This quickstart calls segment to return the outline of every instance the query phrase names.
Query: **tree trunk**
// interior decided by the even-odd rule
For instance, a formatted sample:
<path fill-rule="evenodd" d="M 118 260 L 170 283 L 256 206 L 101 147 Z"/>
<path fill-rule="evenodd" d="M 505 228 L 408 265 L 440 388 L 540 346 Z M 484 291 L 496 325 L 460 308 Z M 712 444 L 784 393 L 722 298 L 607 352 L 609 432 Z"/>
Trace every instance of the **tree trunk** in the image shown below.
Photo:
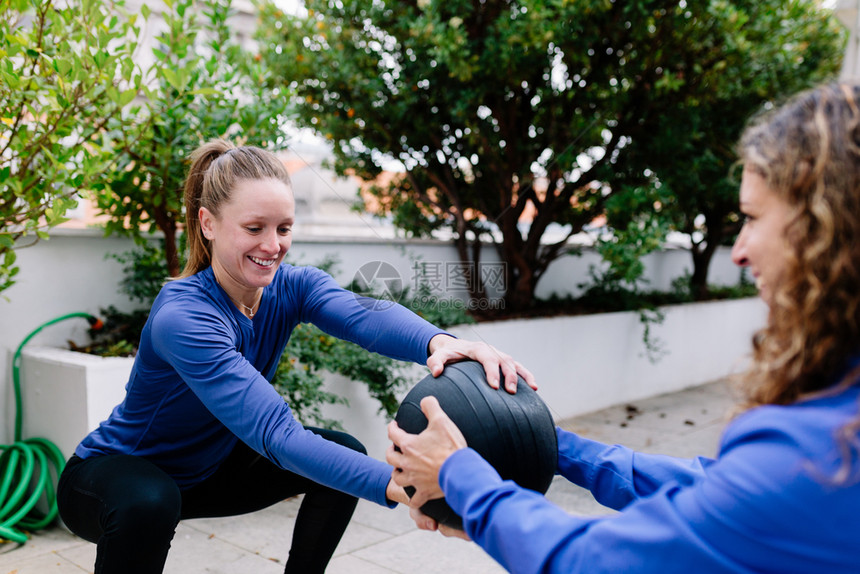
<path fill-rule="evenodd" d="M 164 241 L 165 253 L 169 277 L 178 277 L 181 271 L 179 263 L 178 252 L 176 238 L 176 232 L 174 228 L 169 235 L 165 233 Z"/>
<path fill-rule="evenodd" d="M 531 307 L 534 301 L 534 296 L 535 286 L 532 280 L 531 270 L 529 270 L 525 273 L 520 273 L 514 284 L 509 286 L 504 298 L 505 305 L 504 310 L 507 312 L 515 312 L 527 310 Z"/>
<path fill-rule="evenodd" d="M 711 248 L 709 243 L 705 248 L 700 251 L 692 250 L 693 266 L 693 272 L 690 281 L 691 292 L 695 300 L 704 300 L 708 298 L 709 292 L 707 281 L 709 266 L 711 260 L 715 249 Z"/>
<path fill-rule="evenodd" d="M 690 282 L 691 292 L 696 300 L 704 300 L 708 298 L 709 292 L 707 281 L 710 263 L 717 248 L 722 242 L 726 234 L 723 225 L 724 213 L 720 212 L 716 214 L 707 214 L 705 223 L 707 231 L 704 241 L 698 245 L 694 245 L 691 251 L 693 260 L 693 272 Z M 700 248 L 703 242 L 704 247 Z"/>
<path fill-rule="evenodd" d="M 167 267 L 169 277 L 178 277 L 181 271 L 179 261 L 176 236 L 177 230 L 176 222 L 161 209 L 157 209 L 153 215 L 157 227 L 164 235 L 164 242 L 165 260 Z"/>

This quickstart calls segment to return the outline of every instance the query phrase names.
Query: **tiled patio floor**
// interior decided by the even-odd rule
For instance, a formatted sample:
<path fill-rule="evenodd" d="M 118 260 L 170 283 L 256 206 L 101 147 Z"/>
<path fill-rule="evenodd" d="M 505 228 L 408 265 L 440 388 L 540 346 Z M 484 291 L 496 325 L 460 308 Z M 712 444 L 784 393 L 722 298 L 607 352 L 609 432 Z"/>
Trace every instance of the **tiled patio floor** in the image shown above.
<path fill-rule="evenodd" d="M 615 407 L 563 421 L 560 426 L 604 442 L 623 444 L 639 450 L 682 456 L 714 455 L 727 412 L 734 403 L 724 382 L 716 382 L 682 391 Z M 361 500 L 355 515 L 327 571 L 332 574 L 490 574 L 504 571 L 474 544 L 415 529 L 405 507 L 389 510 Z M 165 570 L 165 574 L 282 574 L 298 503 L 294 498 L 260 512 L 240 517 L 184 521 L 179 525 Z M 58 526 L 36 533 L 26 545 L 0 544 L 0 574 L 79 574 L 92 571 L 96 547 L 78 538 Z M 557 477 L 546 496 L 572 513 L 593 515 L 611 512 L 597 504 L 590 494 Z"/>

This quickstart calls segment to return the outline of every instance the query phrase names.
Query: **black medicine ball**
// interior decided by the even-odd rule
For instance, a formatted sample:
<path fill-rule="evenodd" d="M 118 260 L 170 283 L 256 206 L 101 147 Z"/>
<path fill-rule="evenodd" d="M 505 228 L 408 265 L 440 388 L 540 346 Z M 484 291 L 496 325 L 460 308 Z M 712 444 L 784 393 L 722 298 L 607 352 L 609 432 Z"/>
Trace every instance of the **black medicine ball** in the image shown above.
<path fill-rule="evenodd" d="M 519 377 L 516 394 L 510 394 L 502 387 L 494 389 L 488 385 L 483 366 L 474 360 L 449 364 L 439 377 L 427 376 L 409 391 L 399 407 L 395 420 L 402 429 L 411 434 L 417 434 L 426 428 L 427 420 L 420 408 L 420 401 L 426 396 L 435 396 L 441 407 L 463 433 L 469 447 L 476 451 L 495 468 L 503 479 L 512 480 L 521 486 L 544 494 L 549 487 L 556 471 L 558 450 L 554 421 L 547 407 L 534 391 Z M 428 501 L 421 509 L 426 515 L 447 526 L 462 529 L 462 520 L 442 498 Z M 407 488 L 407 493 L 411 496 L 415 489 Z"/>

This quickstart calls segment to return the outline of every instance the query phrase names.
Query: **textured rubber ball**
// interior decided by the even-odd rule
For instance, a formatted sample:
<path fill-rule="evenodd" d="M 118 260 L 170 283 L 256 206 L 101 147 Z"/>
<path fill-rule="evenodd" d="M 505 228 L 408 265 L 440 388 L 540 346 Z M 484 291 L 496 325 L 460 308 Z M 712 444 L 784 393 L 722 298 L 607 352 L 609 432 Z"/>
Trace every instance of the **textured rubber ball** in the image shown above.
<path fill-rule="evenodd" d="M 449 364 L 439 377 L 428 375 L 410 390 L 402 402 L 395 417 L 397 424 L 408 433 L 417 434 L 426 428 L 427 420 L 420 408 L 420 401 L 426 396 L 436 397 L 441 407 L 463 433 L 469 447 L 475 450 L 494 467 L 503 479 L 512 480 L 523 487 L 543 493 L 549 488 L 557 466 L 558 447 L 554 421 L 547 407 L 534 391 L 520 377 L 516 394 L 510 394 L 502 388 L 494 389 L 488 385 L 483 367 L 479 362 L 468 361 Z M 420 509 L 439 523 L 454 528 L 462 529 L 462 520 L 442 498 L 429 501 Z M 411 496 L 415 490 L 407 486 L 407 493 Z"/>

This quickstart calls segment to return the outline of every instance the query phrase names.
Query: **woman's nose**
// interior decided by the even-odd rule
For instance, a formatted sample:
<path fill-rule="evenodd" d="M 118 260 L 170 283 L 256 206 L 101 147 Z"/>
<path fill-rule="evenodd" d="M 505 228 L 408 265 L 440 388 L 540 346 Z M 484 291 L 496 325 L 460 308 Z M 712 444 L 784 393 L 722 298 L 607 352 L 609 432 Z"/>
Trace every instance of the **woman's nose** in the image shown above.
<path fill-rule="evenodd" d="M 745 267 L 749 265 L 748 258 L 746 252 L 746 245 L 744 229 L 742 228 L 732 248 L 731 255 L 732 262 L 741 267 Z"/>
<path fill-rule="evenodd" d="M 277 232 L 272 232 L 265 235 L 261 242 L 261 248 L 270 253 L 275 253 L 279 252 L 281 247 L 279 237 Z"/>

